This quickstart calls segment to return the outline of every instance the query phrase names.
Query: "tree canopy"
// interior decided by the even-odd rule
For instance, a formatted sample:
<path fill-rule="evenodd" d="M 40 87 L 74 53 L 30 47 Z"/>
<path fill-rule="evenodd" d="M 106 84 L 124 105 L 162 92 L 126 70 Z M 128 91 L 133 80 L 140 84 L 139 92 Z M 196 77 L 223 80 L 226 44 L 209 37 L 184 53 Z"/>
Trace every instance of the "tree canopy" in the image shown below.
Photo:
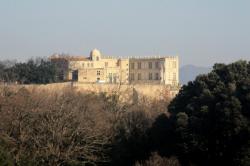
<path fill-rule="evenodd" d="M 39 58 L 35 59 L 31 59 L 26 62 L 20 62 L 18 63 L 14 62 L 10 64 L 12 65 L 5 64 L 4 62 L 0 63 L 0 81 L 9 82 L 18 82 L 23 84 L 38 83 L 42 84 L 56 82 L 56 68 L 54 64 L 49 61 L 45 59 Z"/>
<path fill-rule="evenodd" d="M 222 64 L 215 64 L 212 71 L 208 74 L 199 76 L 193 81 L 183 86 L 180 92 L 174 100 L 170 104 L 168 109 L 171 114 L 169 119 L 173 124 L 173 129 L 174 135 L 171 143 L 175 143 L 175 153 L 177 154 L 184 164 L 193 163 L 200 165 L 250 165 L 250 97 L 250 62 L 243 61 L 239 61 L 228 65 Z"/>

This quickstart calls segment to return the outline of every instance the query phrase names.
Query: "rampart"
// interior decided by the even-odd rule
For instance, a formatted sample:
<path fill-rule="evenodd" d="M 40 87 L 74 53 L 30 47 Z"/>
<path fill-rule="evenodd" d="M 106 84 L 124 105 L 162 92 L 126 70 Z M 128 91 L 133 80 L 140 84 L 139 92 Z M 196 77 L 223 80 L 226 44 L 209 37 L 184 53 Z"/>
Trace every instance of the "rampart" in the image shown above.
<path fill-rule="evenodd" d="M 171 99 L 178 93 L 179 89 L 178 87 L 172 87 L 164 85 L 155 84 L 127 84 L 129 85 L 124 84 L 120 85 L 121 84 L 91 84 L 81 83 L 73 82 L 75 83 L 70 82 L 66 82 L 64 83 L 43 84 L 35 85 L 36 84 L 28 85 L 10 85 L 9 87 L 17 88 L 18 89 L 22 87 L 26 87 L 28 89 L 32 91 L 34 89 L 40 91 L 60 92 L 64 89 L 68 89 L 72 88 L 76 90 L 81 92 L 92 93 L 104 93 L 111 94 L 115 93 L 120 95 L 124 100 L 128 100 L 135 96 L 139 98 L 144 97 L 145 97 L 158 100 L 163 99 Z"/>

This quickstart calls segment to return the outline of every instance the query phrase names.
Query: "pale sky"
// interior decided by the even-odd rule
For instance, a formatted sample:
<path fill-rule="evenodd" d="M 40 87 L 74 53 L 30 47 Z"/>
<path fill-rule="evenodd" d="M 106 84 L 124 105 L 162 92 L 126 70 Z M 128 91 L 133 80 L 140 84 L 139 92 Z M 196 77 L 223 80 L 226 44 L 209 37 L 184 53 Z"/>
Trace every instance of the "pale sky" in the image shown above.
<path fill-rule="evenodd" d="M 31 57 L 45 57 L 55 53 L 69 53 L 75 55 L 84 55 L 88 56 L 90 51 L 94 48 L 98 48 L 104 55 L 119 56 L 130 56 L 169 55 L 179 55 L 181 63 L 181 65 L 190 64 L 201 66 L 211 66 L 216 62 L 223 62 L 227 63 L 240 59 L 250 60 L 250 0 L 0 0 L 0 60 L 9 59 L 25 60 Z"/>

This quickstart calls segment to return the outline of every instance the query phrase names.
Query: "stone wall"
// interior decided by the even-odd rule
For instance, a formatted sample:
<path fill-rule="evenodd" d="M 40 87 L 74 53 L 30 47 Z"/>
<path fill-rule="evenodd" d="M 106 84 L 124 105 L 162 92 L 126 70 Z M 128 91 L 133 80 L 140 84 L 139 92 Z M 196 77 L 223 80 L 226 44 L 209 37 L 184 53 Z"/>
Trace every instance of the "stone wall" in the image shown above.
<path fill-rule="evenodd" d="M 179 89 L 180 88 L 172 88 L 168 86 L 164 85 L 152 84 L 138 84 L 130 85 L 132 84 L 125 85 L 127 84 L 122 85 L 116 84 L 88 84 L 74 83 L 74 87 L 81 91 L 86 91 L 99 93 L 102 92 L 112 93 L 114 92 L 119 93 L 123 95 L 128 95 L 130 96 L 135 94 L 133 93 L 137 93 L 138 97 L 144 96 L 155 99 L 172 98 L 178 93 Z"/>
<path fill-rule="evenodd" d="M 168 86 L 164 85 L 142 84 L 127 85 L 111 84 L 86 84 L 74 82 L 75 83 L 68 82 L 64 82 L 66 83 L 58 83 L 39 85 L 10 85 L 7 87 L 18 89 L 24 87 L 28 88 L 31 92 L 33 90 L 40 91 L 59 92 L 64 89 L 68 89 L 73 88 L 79 91 L 90 93 L 94 92 L 95 93 L 99 93 L 104 92 L 108 94 L 116 93 L 120 95 L 123 99 L 124 100 L 128 100 L 135 96 L 139 98 L 143 97 L 147 97 L 149 98 L 158 100 L 163 99 L 170 99 L 174 97 L 178 92 L 179 88 L 172 88 Z"/>

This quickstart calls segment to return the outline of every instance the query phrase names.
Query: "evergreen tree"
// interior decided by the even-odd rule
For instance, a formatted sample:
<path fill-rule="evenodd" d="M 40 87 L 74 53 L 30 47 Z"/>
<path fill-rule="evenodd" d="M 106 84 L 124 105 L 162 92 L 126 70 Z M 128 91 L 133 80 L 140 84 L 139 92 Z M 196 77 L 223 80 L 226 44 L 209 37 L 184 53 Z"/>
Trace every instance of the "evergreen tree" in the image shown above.
<path fill-rule="evenodd" d="M 220 64 L 214 64 L 213 71 L 206 75 L 200 75 L 193 81 L 184 86 L 176 97 L 169 106 L 169 111 L 174 122 L 174 129 L 177 150 L 176 152 L 184 164 L 195 163 L 199 165 L 248 165 L 250 156 L 249 149 L 250 131 L 250 63 L 245 61 L 239 61 L 228 65 Z"/>

